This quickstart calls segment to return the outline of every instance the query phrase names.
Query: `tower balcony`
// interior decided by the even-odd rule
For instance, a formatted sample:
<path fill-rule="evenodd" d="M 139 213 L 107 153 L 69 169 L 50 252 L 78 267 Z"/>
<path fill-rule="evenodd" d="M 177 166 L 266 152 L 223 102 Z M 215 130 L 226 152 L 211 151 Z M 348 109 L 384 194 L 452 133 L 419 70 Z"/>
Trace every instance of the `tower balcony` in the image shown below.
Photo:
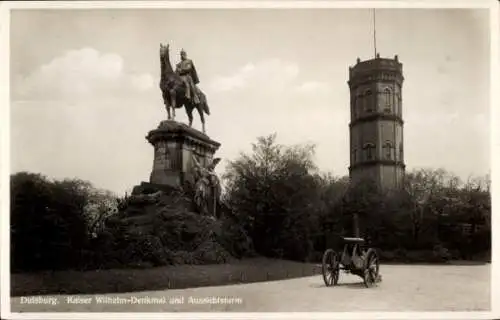
<path fill-rule="evenodd" d="M 349 172 L 360 168 L 378 166 L 376 165 L 390 166 L 394 166 L 402 168 L 404 170 L 406 167 L 404 161 L 399 160 L 377 159 L 373 159 L 371 160 L 361 160 L 353 164 L 351 164 L 348 168 Z"/>
<path fill-rule="evenodd" d="M 382 120 L 387 120 L 396 122 L 402 126 L 404 125 L 404 123 L 403 119 L 399 116 L 395 114 L 389 114 L 381 112 L 374 112 L 369 114 L 368 114 L 358 117 L 354 119 L 349 123 L 349 127 L 352 128 L 352 127 L 362 123 L 371 122 Z"/>

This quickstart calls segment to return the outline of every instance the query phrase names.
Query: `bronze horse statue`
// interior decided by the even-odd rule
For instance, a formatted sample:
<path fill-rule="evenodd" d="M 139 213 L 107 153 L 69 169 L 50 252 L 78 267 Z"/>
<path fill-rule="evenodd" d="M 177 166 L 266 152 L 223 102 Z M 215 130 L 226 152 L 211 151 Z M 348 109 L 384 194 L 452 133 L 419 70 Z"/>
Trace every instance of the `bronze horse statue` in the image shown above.
<path fill-rule="evenodd" d="M 198 111 L 202 125 L 203 133 L 205 133 L 205 120 L 204 113 L 210 116 L 210 113 L 205 94 L 200 89 L 196 87 L 199 103 L 197 104 L 191 100 L 186 98 L 186 86 L 179 75 L 173 69 L 170 61 L 169 52 L 169 45 L 164 46 L 164 45 L 160 43 L 161 80 L 159 84 L 168 115 L 168 119 L 175 120 L 175 109 L 180 108 L 184 105 L 189 121 L 189 126 L 192 126 L 194 108 Z"/>

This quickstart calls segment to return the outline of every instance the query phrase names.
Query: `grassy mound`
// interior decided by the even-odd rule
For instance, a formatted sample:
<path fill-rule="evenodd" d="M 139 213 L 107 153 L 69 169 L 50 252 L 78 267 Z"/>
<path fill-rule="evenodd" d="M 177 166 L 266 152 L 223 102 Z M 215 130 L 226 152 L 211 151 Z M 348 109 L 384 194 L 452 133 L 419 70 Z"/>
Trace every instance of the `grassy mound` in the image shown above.
<path fill-rule="evenodd" d="M 251 241 L 230 215 L 219 219 L 200 215 L 193 210 L 191 198 L 187 195 L 175 190 L 167 192 L 158 192 L 133 196 L 128 201 L 123 211 L 106 221 L 107 228 L 95 239 L 90 259 L 94 264 L 88 268 L 107 268 L 152 267 L 168 265 L 189 264 L 197 265 L 226 263 L 232 259 L 251 255 L 252 250 Z"/>

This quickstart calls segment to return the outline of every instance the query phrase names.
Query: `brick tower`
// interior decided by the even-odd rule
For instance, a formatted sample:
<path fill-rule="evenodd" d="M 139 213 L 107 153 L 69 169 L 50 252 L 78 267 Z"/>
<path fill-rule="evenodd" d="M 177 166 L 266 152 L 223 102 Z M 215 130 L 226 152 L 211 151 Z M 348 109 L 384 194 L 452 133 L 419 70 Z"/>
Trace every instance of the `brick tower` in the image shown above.
<path fill-rule="evenodd" d="M 402 187 L 405 168 L 403 146 L 402 91 L 403 76 L 402 71 L 402 65 L 398 60 L 397 54 L 393 59 L 381 58 L 378 53 L 375 59 L 361 61 L 358 57 L 356 66 L 349 68 L 349 79 L 348 83 L 350 90 L 351 120 L 349 125 L 350 131 L 350 164 L 349 171 L 352 184 L 365 179 L 371 179 L 380 187 L 384 189 L 397 189 Z"/>

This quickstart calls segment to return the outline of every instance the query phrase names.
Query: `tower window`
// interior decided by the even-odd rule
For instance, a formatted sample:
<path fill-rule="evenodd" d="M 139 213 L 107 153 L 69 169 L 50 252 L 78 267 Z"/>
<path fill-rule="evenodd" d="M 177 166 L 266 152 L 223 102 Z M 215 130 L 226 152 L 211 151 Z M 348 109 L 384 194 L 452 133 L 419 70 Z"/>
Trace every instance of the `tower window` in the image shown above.
<path fill-rule="evenodd" d="M 402 106 L 401 95 L 399 92 L 397 99 L 397 111 L 399 116 L 403 115 L 402 114 L 402 108 L 401 110 Z"/>
<path fill-rule="evenodd" d="M 371 143 L 368 143 L 363 146 L 365 147 L 363 147 L 366 158 L 366 160 L 373 160 L 374 158 L 375 149 L 375 145 Z"/>
<path fill-rule="evenodd" d="M 364 97 L 365 111 L 367 112 L 371 112 L 373 111 L 372 100 L 372 94 L 371 90 L 366 90 L 368 91 L 365 91 Z"/>
<path fill-rule="evenodd" d="M 391 112 L 391 104 L 392 96 L 391 91 L 389 88 L 385 88 L 383 92 L 383 104 L 384 112 L 389 113 Z"/>
<path fill-rule="evenodd" d="M 400 143 L 399 150 L 399 161 L 403 161 L 403 143 Z"/>
<path fill-rule="evenodd" d="M 352 161 L 353 163 L 357 162 L 357 149 L 353 149 L 352 152 Z"/>
<path fill-rule="evenodd" d="M 357 118 L 358 113 L 361 108 L 362 97 L 360 95 L 356 95 L 354 99 L 355 99 L 354 104 L 353 112 L 354 118 Z"/>
<path fill-rule="evenodd" d="M 388 141 L 388 142 L 385 143 L 383 147 L 384 151 L 384 158 L 387 160 L 391 160 L 393 152 L 392 153 L 393 147 L 392 143 Z"/>

